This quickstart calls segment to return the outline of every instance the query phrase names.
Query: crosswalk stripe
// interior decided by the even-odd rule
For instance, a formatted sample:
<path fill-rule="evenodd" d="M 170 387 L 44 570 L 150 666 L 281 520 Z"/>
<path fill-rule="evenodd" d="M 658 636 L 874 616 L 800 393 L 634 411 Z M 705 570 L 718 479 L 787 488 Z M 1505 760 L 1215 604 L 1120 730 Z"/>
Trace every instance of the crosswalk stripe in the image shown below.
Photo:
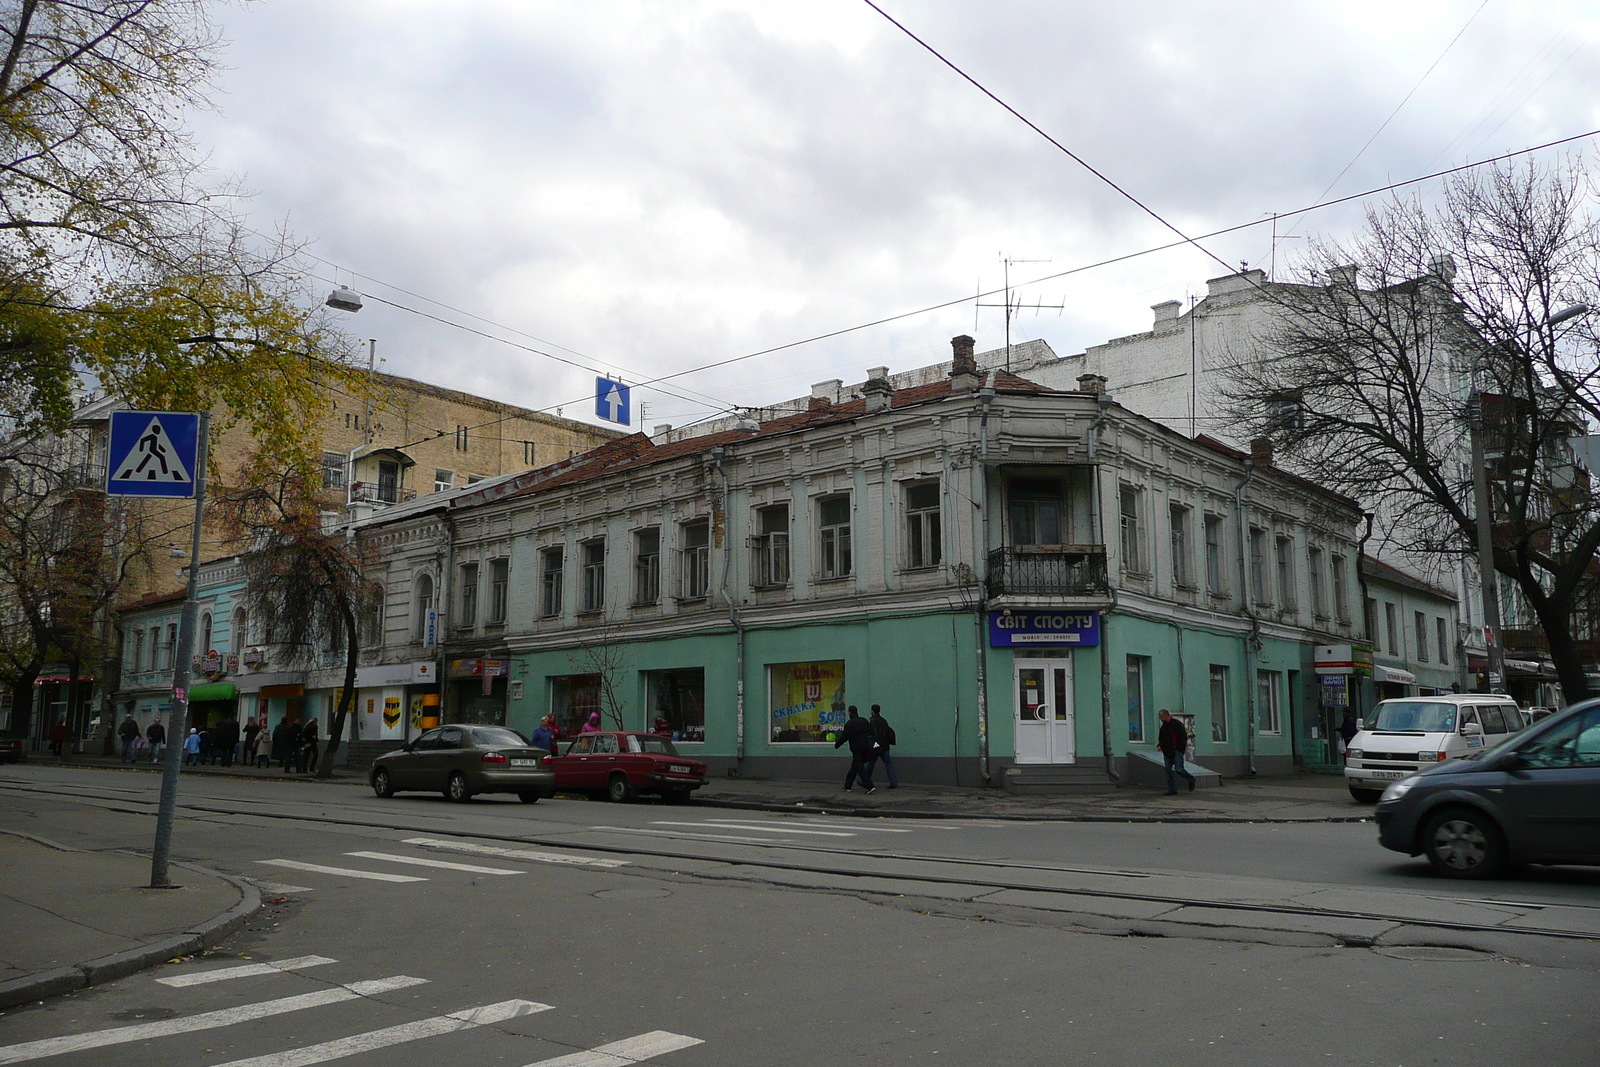
<path fill-rule="evenodd" d="M 813 836 L 846 837 L 855 836 L 853 833 L 845 831 L 812 830 L 756 824 L 700 822 L 653 820 L 651 825 L 681 827 L 697 827 L 701 829 L 733 829 L 782 835 L 793 834 Z"/>
<path fill-rule="evenodd" d="M 429 980 L 402 975 L 383 979 L 357 982 L 309 993 L 193 1015 L 79 1034 L 38 1040 L 0 1047 L 0 1064 L 15 1063 L 73 1052 L 209 1029 L 213 1029 L 310 1008 L 340 1003 L 425 983 Z"/>
<path fill-rule="evenodd" d="M 674 1051 L 702 1044 L 703 1040 L 664 1031 L 654 1031 L 597 1047 L 592 1050 L 529 1063 L 526 1067 L 625 1067 Z"/>
<path fill-rule="evenodd" d="M 498 875 L 515 875 L 527 872 L 515 869 L 489 867 L 372 851 L 356 851 L 344 854 L 348 856 L 380 860 L 395 863 L 475 873 Z"/>
<path fill-rule="evenodd" d="M 335 959 L 314 955 L 309 955 L 270 962 L 227 967 L 159 978 L 155 982 L 171 987 L 180 988 L 234 979 L 303 969 L 336 963 Z"/>
<path fill-rule="evenodd" d="M 405 844 L 451 849 L 465 852 L 538 862 L 606 868 L 616 868 L 631 865 L 629 861 L 615 859 L 578 856 L 549 852 L 509 848 L 425 837 L 403 839 Z"/>
<path fill-rule="evenodd" d="M 427 881 L 428 879 L 415 876 L 393 874 L 384 872 L 375 872 L 330 866 L 285 859 L 257 860 L 258 863 L 298 870 L 336 875 L 361 879 L 386 882 L 401 883 Z"/>
<path fill-rule="evenodd" d="M 304 1067 L 431 1037 L 498 1023 L 552 1009 L 550 1005 L 523 1000 L 508 1000 L 461 1011 L 380 1029 L 290 1050 L 231 1061 L 216 1067 Z"/>

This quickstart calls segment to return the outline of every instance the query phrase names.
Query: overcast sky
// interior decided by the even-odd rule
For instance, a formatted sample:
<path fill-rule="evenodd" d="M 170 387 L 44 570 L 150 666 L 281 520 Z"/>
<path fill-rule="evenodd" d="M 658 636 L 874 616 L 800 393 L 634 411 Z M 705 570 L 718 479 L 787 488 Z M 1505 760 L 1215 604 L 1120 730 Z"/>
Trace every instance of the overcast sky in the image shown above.
<path fill-rule="evenodd" d="M 218 9 L 229 44 L 217 112 L 197 120 L 214 166 L 257 192 L 248 209 L 260 229 L 286 222 L 360 291 L 488 332 L 639 381 L 964 296 L 1000 284 L 1003 257 L 1050 261 L 1012 266 L 1015 282 L 1167 243 L 1172 235 L 956 76 L 860 0 L 613 2 L 609 0 L 274 0 Z M 1343 0 L 1337 3 L 1036 2 L 988 0 L 882 0 L 885 9 L 1027 117 L 1188 234 L 1204 232 L 1314 203 L 1414 87 L 1416 92 L 1332 190 L 1341 195 L 1600 127 L 1600 9 L 1581 0 Z M 816 380 L 859 381 L 871 365 L 901 370 L 948 358 L 950 336 L 973 331 L 982 350 L 1003 342 L 1002 311 L 964 304 L 673 381 L 676 396 L 640 389 L 648 423 L 685 423 L 728 404 L 756 405 L 806 393 Z M 375 339 L 386 370 L 594 421 L 593 373 L 371 301 L 348 325 Z M 1019 299 L 1066 306 L 1019 319 L 1014 338 L 1044 337 L 1061 354 L 1150 327 L 1149 304 L 1200 294 L 1221 268 L 1196 250 L 1166 251 L 1019 290 Z M 1274 243 L 1268 227 L 1207 243 L 1222 261 L 1269 267 Z M 1340 237 L 1360 222 L 1358 208 L 1313 213 L 1294 232 Z M 1278 241 L 1279 273 L 1303 241 Z"/>

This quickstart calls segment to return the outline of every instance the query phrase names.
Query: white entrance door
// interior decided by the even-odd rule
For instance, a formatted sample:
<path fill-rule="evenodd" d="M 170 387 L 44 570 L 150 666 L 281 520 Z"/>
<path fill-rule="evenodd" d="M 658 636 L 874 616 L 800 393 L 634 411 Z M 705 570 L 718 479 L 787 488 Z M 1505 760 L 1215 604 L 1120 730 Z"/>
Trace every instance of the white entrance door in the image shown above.
<path fill-rule="evenodd" d="M 1071 658 L 1015 660 L 1015 759 L 1018 764 L 1069 764 L 1075 762 Z"/>

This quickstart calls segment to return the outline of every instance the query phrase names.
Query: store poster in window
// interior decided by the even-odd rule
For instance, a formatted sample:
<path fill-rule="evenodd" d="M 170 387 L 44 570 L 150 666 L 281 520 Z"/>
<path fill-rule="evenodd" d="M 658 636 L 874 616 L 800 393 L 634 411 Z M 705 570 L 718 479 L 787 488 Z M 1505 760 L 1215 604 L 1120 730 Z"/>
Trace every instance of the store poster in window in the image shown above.
<path fill-rule="evenodd" d="M 774 742 L 831 742 L 846 720 L 845 661 L 836 660 L 769 665 L 771 722 L 771 737 Z"/>

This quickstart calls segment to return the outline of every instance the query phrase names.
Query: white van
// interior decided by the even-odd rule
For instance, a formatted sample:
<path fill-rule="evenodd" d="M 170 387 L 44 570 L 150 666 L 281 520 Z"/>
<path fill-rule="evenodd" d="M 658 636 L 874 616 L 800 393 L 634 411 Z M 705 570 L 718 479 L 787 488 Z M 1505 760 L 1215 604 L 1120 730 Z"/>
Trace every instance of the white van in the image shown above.
<path fill-rule="evenodd" d="M 1376 802 L 1389 784 L 1428 766 L 1492 746 L 1523 727 L 1524 721 L 1512 697 L 1488 694 L 1456 694 L 1392 699 L 1379 702 L 1350 743 L 1344 772 L 1351 795 L 1360 802 Z"/>

